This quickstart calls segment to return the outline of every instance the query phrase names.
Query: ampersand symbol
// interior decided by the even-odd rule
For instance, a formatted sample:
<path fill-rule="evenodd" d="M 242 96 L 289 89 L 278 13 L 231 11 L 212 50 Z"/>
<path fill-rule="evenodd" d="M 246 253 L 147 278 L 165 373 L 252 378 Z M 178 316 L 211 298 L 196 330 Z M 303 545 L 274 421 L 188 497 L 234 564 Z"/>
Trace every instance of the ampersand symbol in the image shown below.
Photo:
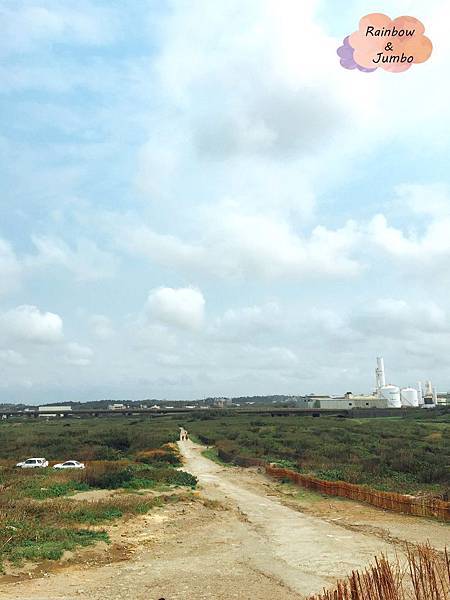
<path fill-rule="evenodd" d="M 389 43 L 385 46 L 385 50 L 388 51 L 393 51 L 393 49 L 392 42 L 387 42 Z"/>

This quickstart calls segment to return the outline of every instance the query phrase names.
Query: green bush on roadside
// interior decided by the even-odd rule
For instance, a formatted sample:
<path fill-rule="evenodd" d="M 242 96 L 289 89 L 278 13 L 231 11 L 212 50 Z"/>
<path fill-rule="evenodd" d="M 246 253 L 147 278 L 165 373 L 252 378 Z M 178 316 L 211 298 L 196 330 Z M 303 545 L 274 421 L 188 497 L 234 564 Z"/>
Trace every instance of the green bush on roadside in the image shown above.
<path fill-rule="evenodd" d="M 56 560 L 60 559 L 65 551 L 72 550 L 78 546 L 87 546 L 102 541 L 109 543 L 109 537 L 106 532 L 102 531 L 82 530 L 63 528 L 49 527 L 40 529 L 36 526 L 33 539 L 26 539 L 16 545 L 9 542 L 0 555 L 0 560 L 6 558 L 16 564 L 21 564 L 23 560 L 37 560 L 41 559 Z"/>
<path fill-rule="evenodd" d="M 450 492 L 450 413 L 430 415 L 434 411 L 422 411 L 413 414 L 405 413 L 404 418 L 339 419 L 322 416 L 319 420 L 308 416 L 257 417 L 242 415 L 212 419 L 206 422 L 191 418 L 188 431 L 208 445 L 213 446 L 230 458 L 243 457 L 257 458 L 306 474 L 329 480 L 342 480 L 383 490 L 414 494 L 424 492 L 444 496 Z"/>
<path fill-rule="evenodd" d="M 0 498 L 0 569 L 5 560 L 20 564 L 24 560 L 50 559 L 55 560 L 60 558 L 65 550 L 71 550 L 78 546 L 85 546 L 101 541 L 109 542 L 107 532 L 75 527 L 81 524 L 92 526 L 118 519 L 126 515 L 145 514 L 154 507 L 161 506 L 167 502 L 178 502 L 184 498 L 174 494 L 147 499 L 140 496 L 121 496 L 95 501 L 75 501 L 58 498 L 44 502 L 29 499 L 9 500 Z"/>

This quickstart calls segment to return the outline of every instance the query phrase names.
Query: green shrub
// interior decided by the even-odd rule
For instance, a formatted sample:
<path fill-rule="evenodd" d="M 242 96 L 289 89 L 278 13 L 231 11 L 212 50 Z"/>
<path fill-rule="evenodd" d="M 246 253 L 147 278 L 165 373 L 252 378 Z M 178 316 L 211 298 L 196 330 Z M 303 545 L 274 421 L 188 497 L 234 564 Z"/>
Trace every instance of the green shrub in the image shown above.
<path fill-rule="evenodd" d="M 179 470 L 173 473 L 170 479 L 174 485 L 190 487 L 194 489 L 198 483 L 198 479 L 193 475 L 185 471 Z"/>
<path fill-rule="evenodd" d="M 102 541 L 109 543 L 109 537 L 106 532 L 102 531 L 83 530 L 57 527 L 41 526 L 38 522 L 34 521 L 21 531 L 20 526 L 17 522 L 10 531 L 14 534 L 0 547 L 0 569 L 5 559 L 20 565 L 25 560 L 37 560 L 41 559 L 58 560 L 66 550 L 72 550 L 78 546 L 87 546 Z"/>
<path fill-rule="evenodd" d="M 258 458 L 330 480 L 343 480 L 403 493 L 415 493 L 427 491 L 441 495 L 448 493 L 450 486 L 450 443 L 450 413 L 444 414 L 432 411 L 418 411 L 414 413 L 405 412 L 405 418 L 348 419 L 338 420 L 332 417 L 313 418 L 304 416 L 260 417 L 241 415 L 204 422 L 193 420 L 189 426 L 189 431 L 210 446 L 214 445 L 223 459 L 235 461 L 238 456 Z"/>
<path fill-rule="evenodd" d="M 116 519 L 122 517 L 123 513 L 121 509 L 115 506 L 98 507 L 94 506 L 85 506 L 81 508 L 67 512 L 64 518 L 69 522 L 84 523 L 91 525 Z"/>

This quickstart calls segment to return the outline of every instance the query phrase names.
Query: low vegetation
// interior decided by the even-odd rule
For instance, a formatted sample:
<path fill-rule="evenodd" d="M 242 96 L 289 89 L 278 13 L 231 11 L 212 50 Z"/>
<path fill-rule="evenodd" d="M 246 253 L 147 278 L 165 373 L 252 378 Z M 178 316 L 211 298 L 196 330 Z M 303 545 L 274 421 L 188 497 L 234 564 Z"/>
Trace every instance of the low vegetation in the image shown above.
<path fill-rule="evenodd" d="M 196 488 L 197 478 L 178 468 L 182 465 L 177 445 L 172 442 L 178 437 L 177 423 L 160 420 L 156 422 L 122 419 L 36 421 L 23 421 L 0 423 L 0 565 L 7 561 L 18 564 L 26 560 L 59 559 L 65 550 L 109 540 L 107 532 L 98 526 L 128 515 L 145 513 L 153 507 L 168 501 L 178 501 L 183 495 L 170 493 L 176 487 Z M 45 456 L 51 464 L 72 458 L 86 462 L 86 470 L 26 469 L 15 468 L 15 462 L 30 456 Z M 110 498 L 97 501 L 77 500 L 76 493 L 99 489 L 122 490 L 123 494 L 115 494 Z M 150 493 L 136 494 L 137 490 L 165 492 L 154 497 Z"/>
<path fill-rule="evenodd" d="M 257 458 L 326 480 L 338 480 L 370 486 L 381 490 L 415 494 L 426 493 L 448 497 L 450 486 L 450 414 L 433 417 L 430 411 L 422 411 L 416 418 L 342 419 L 331 417 L 283 417 L 245 416 L 214 418 L 187 422 L 185 426 L 205 444 L 214 445 L 231 457 Z"/>
<path fill-rule="evenodd" d="M 78 546 L 87 546 L 100 541 L 109 542 L 109 536 L 105 530 L 91 527 L 106 523 L 124 516 L 145 513 L 155 506 L 160 506 L 167 502 L 179 501 L 180 496 L 172 494 L 150 498 L 137 495 L 115 496 L 113 498 L 96 501 L 75 501 L 68 499 L 54 499 L 43 502 L 24 498 L 17 500 L 0 498 L 0 569 L 5 561 L 20 565 L 24 560 L 59 559 L 65 550 L 72 550 Z"/>
<path fill-rule="evenodd" d="M 49 468 L 45 469 L 29 470 L 16 469 L 11 467 L 0 469 L 0 491 L 4 497 L 13 498 L 31 498 L 38 499 L 55 498 L 74 494 L 79 491 L 87 491 L 97 489 L 151 489 L 166 490 L 173 486 L 187 486 L 195 489 L 197 481 L 195 477 L 182 470 L 176 470 L 171 465 L 157 464 L 151 465 L 125 461 L 115 462 L 102 461 L 89 464 L 86 470 L 74 470 L 56 471 Z"/>
<path fill-rule="evenodd" d="M 74 418 L 49 420 L 35 419 L 11 420 L 0 422 L 0 461 L 16 462 L 22 458 L 43 456 L 53 462 L 73 458 L 83 462 L 90 461 L 112 461 L 127 458 L 134 459 L 138 453 L 161 449 L 163 445 L 175 442 L 179 435 L 176 421 L 161 418 L 156 420 L 117 417 L 115 418 L 81 419 Z"/>
<path fill-rule="evenodd" d="M 222 466 L 230 466 L 229 463 L 228 463 L 224 461 L 220 458 L 218 453 L 218 449 L 214 447 L 210 447 L 212 448 L 208 448 L 202 452 L 202 455 L 216 463 Z"/>

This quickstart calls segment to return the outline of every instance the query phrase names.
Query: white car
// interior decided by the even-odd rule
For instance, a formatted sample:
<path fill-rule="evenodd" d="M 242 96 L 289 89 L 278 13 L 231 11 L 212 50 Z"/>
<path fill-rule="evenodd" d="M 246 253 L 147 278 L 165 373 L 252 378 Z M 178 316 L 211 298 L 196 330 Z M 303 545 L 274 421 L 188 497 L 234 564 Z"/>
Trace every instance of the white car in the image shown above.
<path fill-rule="evenodd" d="M 75 460 L 70 460 L 63 463 L 59 463 L 53 466 L 54 469 L 85 469 L 85 464 L 79 462 Z"/>
<path fill-rule="evenodd" d="M 44 458 L 30 458 L 26 460 L 16 464 L 16 467 L 23 468 L 43 468 L 48 467 L 48 461 Z"/>

